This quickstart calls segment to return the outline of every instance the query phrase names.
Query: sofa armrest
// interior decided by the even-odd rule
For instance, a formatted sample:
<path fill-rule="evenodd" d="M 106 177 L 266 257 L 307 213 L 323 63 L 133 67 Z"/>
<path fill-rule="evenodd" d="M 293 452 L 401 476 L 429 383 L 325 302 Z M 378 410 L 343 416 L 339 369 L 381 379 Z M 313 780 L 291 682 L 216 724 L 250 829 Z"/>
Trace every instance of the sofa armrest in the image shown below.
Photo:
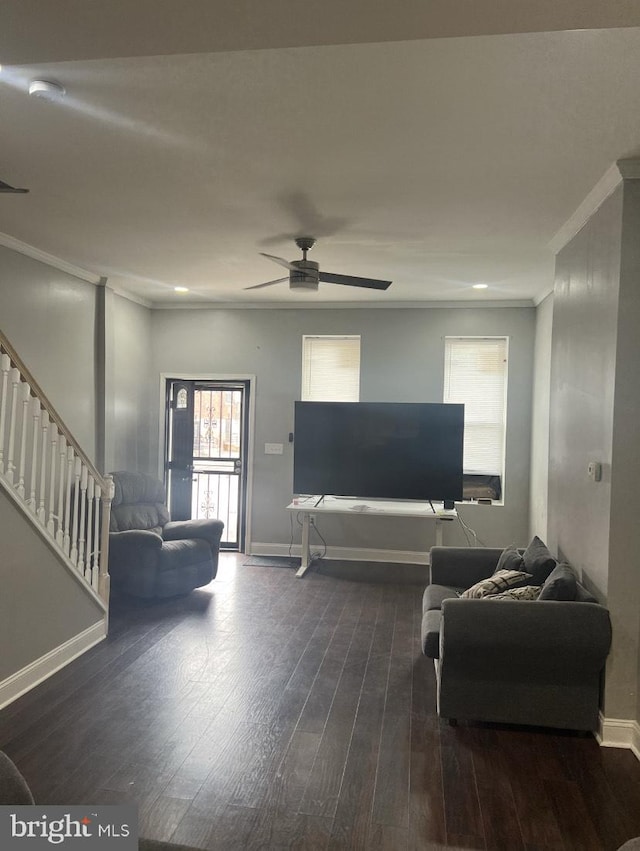
<path fill-rule="evenodd" d="M 442 666 L 468 672 L 471 677 L 482 677 L 486 674 L 506 682 L 513 678 L 539 679 L 560 677 L 570 680 L 600 671 L 604 666 L 611 642 L 611 627 L 608 609 L 598 604 L 573 602 L 472 599 L 458 599 L 443 601 L 440 634 L 440 658 Z"/>
<path fill-rule="evenodd" d="M 468 588 L 481 580 L 491 576 L 498 562 L 502 549 L 496 548 L 474 547 L 443 547 L 433 546 L 430 551 L 430 583 L 458 588 Z"/>
<path fill-rule="evenodd" d="M 158 534 L 149 530 L 128 530 L 121 532 L 111 532 L 109 535 L 109 548 L 110 554 L 116 555 L 120 552 L 125 552 L 133 548 L 152 549 L 161 549 L 162 545 L 162 537 Z"/>
<path fill-rule="evenodd" d="M 163 540 L 170 541 L 192 539 L 202 539 L 207 541 L 214 552 L 218 551 L 222 534 L 224 527 L 223 521 L 216 519 L 200 519 L 202 520 L 170 521 L 163 527 Z"/>

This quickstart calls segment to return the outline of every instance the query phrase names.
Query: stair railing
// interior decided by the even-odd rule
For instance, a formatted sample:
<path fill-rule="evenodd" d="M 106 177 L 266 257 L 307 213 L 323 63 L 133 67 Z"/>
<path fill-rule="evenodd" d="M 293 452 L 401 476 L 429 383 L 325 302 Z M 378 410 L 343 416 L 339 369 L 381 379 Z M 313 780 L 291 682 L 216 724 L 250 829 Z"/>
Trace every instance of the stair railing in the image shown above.
<path fill-rule="evenodd" d="M 109 539 L 109 525 L 113 487 L 112 477 L 100 474 L 80 447 L 4 334 L 0 330 L 0 484 L 60 556 L 66 565 L 100 602 L 106 612 L 109 600 L 108 551 Z"/>

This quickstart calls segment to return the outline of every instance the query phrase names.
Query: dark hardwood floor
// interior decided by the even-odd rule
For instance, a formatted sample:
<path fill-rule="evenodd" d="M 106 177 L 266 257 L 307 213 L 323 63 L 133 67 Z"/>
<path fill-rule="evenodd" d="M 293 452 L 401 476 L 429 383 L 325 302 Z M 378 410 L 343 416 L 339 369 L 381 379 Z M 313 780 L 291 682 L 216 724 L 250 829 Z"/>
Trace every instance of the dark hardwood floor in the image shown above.
<path fill-rule="evenodd" d="M 216 581 L 180 600 L 141 605 L 120 600 L 113 607 L 110 638 L 0 713 L 0 745 L 23 771 L 39 803 L 63 804 L 135 802 L 139 807 L 141 835 L 180 842 L 205 849 L 442 849 L 614 849 L 640 832 L 640 763 L 630 751 L 600 748 L 593 738 L 565 733 L 482 725 L 450 727 L 436 717 L 433 664 L 419 653 L 421 585 L 355 582 L 312 572 L 300 581 L 289 568 L 242 566 L 243 556 L 224 554 Z"/>

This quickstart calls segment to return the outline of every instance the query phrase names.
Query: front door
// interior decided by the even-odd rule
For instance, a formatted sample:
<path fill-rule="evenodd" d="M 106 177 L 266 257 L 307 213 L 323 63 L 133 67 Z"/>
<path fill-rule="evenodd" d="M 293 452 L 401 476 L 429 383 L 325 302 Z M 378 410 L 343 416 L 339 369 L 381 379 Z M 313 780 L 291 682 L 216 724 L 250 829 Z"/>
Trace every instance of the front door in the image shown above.
<path fill-rule="evenodd" d="M 248 381 L 208 381 L 167 379 L 167 423 L 166 460 L 168 501 L 173 520 L 217 518 L 223 520 L 225 526 L 221 546 L 227 549 L 242 550 L 244 546 L 246 511 L 246 453 L 248 430 Z"/>

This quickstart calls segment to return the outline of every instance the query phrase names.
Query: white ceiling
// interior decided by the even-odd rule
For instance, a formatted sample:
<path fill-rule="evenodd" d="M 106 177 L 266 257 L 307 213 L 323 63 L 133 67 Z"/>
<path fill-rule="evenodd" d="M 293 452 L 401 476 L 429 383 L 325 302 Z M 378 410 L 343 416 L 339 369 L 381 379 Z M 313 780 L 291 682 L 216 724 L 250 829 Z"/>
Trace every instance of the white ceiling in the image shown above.
<path fill-rule="evenodd" d="M 22 20 L 36 4 L 8 2 L 15 38 L 0 36 L 0 61 L 9 56 L 0 74 L 0 179 L 32 190 L 27 196 L 0 195 L 0 232 L 110 280 L 114 286 L 156 305 L 194 302 L 277 303 L 472 301 L 536 301 L 552 287 L 553 256 L 548 243 L 615 160 L 640 154 L 640 28 L 475 35 L 396 41 L 382 40 L 376 22 L 403 39 L 402 20 L 422 36 L 414 18 L 370 19 L 362 30 L 372 43 L 312 43 L 308 27 L 277 27 L 291 3 L 263 0 L 259 8 L 279 11 L 268 27 L 254 17 L 246 24 L 252 2 L 240 3 L 247 16 L 204 35 L 192 20 L 189 32 L 162 29 L 123 41 L 100 17 L 100 5 L 84 0 L 85 18 L 65 28 L 60 25 L 67 0 L 55 4 L 60 19 Z M 242 288 L 287 274 L 258 252 L 298 259 L 295 235 L 316 235 L 318 244 L 310 256 L 326 271 L 394 280 L 386 294 L 322 283 L 317 294 L 300 297 L 283 284 L 249 293 Z M 30 99 L 25 91 L 33 78 L 56 79 L 68 90 L 62 103 Z M 355 41 L 347 26 L 341 39 L 329 13 L 318 41 Z M 475 32 L 500 29 L 487 10 L 501 4 L 484 0 L 486 15 Z M 589 25 L 610 25 L 587 0 L 565 5 L 590 7 Z M 128 0 L 128 13 L 149 11 L 148 0 Z M 442 36 L 456 30 L 446 16 L 432 27 Z M 551 20 L 552 3 L 547 29 L 560 28 L 567 20 Z M 174 294 L 174 284 L 191 288 L 188 296 Z M 483 292 L 470 289 L 476 281 L 490 284 Z M 523 21 L 522 29 L 535 29 L 535 22 Z M 101 37 L 91 40 L 91 25 Z"/>

